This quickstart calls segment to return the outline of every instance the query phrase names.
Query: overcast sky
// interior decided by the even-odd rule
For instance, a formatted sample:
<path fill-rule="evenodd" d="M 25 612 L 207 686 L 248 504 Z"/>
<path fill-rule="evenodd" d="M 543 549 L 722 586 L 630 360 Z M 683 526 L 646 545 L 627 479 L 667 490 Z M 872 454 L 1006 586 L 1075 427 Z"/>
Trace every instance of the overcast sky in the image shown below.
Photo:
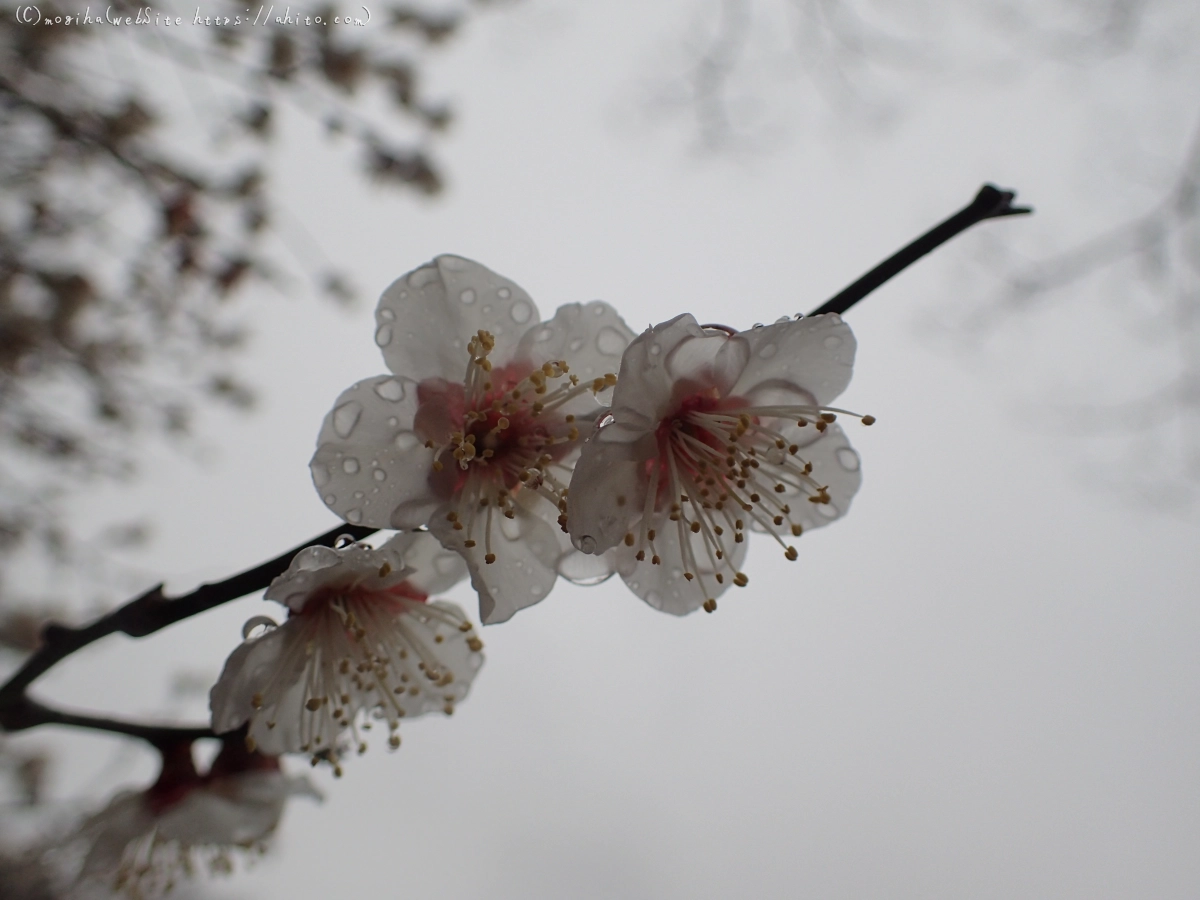
<path fill-rule="evenodd" d="M 846 315 L 860 344 L 854 378 L 840 404 L 878 417 L 874 428 L 846 427 L 863 461 L 864 483 L 847 517 L 798 541 L 799 561 L 789 564 L 766 537 L 751 538 L 747 590 L 727 596 L 717 614 L 676 619 L 651 610 L 615 580 L 587 590 L 562 583 L 543 603 L 483 632 L 488 662 L 453 718 L 406 723 L 402 750 L 389 755 L 380 740 L 335 783 L 323 769 L 311 773 L 328 799 L 289 807 L 274 852 L 246 874 L 213 883 L 213 897 L 597 898 L 866 897 L 1193 897 L 1200 880 L 1200 588 L 1196 525 L 1133 501 L 1083 475 L 1082 446 L 1045 423 L 1055 386 L 1111 376 L 1114 364 L 1092 352 L 1115 327 L 1108 313 L 1030 317 L 968 360 L 935 349 L 926 329 L 957 303 L 980 303 L 996 286 L 978 260 L 987 236 L 968 235 L 903 275 Z M 286 121 L 271 172 L 291 212 L 369 297 L 351 312 L 268 292 L 246 304 L 257 335 L 242 364 L 264 399 L 254 416 L 208 415 L 206 464 L 155 452 L 140 483 L 96 492 L 85 517 L 154 516 L 159 539 L 141 561 L 179 591 L 252 565 L 336 524 L 311 487 L 307 466 L 322 416 L 352 381 L 385 372 L 373 335 L 373 298 L 396 277 L 444 251 L 470 257 L 523 285 L 548 318 L 559 303 L 606 299 L 636 331 L 682 312 L 741 328 L 812 308 L 899 246 L 969 200 L 984 180 L 1018 188 L 1038 216 L 979 225 L 1027 252 L 1065 246 L 1155 199 L 1192 128 L 1195 68 L 1031 64 L 1010 78 L 928 80 L 887 130 L 852 123 L 798 98 L 790 120 L 781 76 L 756 150 L 697 155 L 685 118 L 654 127 L 638 99 L 668 71 L 696 4 L 527 0 L 478 17 L 430 70 L 430 88 L 453 99 L 460 119 L 439 149 L 450 178 L 447 195 L 432 204 L 361 184 L 350 156 L 299 121 Z M 58 668 L 37 687 L 60 702 L 137 714 L 165 710 L 172 671 L 214 678 L 249 616 L 274 611 L 252 597 L 138 643 L 115 637 Z M 55 793 L 103 799 L 95 785 L 113 765 L 130 785 L 152 779 L 152 760 L 112 739 L 77 739 Z M 468 587 L 450 595 L 478 618 Z M 1130 353 L 1129 381 L 1145 375 Z"/>

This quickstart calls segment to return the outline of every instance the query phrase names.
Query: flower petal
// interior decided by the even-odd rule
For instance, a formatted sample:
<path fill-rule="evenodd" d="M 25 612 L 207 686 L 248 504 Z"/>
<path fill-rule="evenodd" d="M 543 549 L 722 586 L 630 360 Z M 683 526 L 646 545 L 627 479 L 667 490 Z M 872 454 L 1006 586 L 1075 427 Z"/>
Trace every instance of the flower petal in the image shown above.
<path fill-rule="evenodd" d="M 536 307 L 524 289 L 479 264 L 465 258 L 444 255 L 398 279 L 382 293 L 376 312 L 376 343 L 381 347 L 387 366 L 395 373 L 418 381 L 436 376 L 460 382 L 467 364 L 466 342 L 480 330 L 489 331 L 496 340 L 492 355 L 493 362 L 500 365 L 512 359 L 521 335 L 540 318 Z"/>
<path fill-rule="evenodd" d="M 262 636 L 245 642 L 234 650 L 210 693 L 213 732 L 222 734 L 235 730 L 255 718 L 248 735 L 254 742 L 258 751 L 270 755 L 302 751 L 303 741 L 299 712 L 304 704 L 304 676 L 307 657 L 300 632 L 286 623 Z M 275 702 L 259 711 L 255 708 L 253 697 L 270 693 Z M 276 722 L 275 727 L 268 727 L 267 722 Z M 277 689 L 269 692 L 269 686 Z"/>
<path fill-rule="evenodd" d="M 319 546 L 306 547 L 297 553 L 283 574 L 273 579 L 263 598 L 287 605 L 292 612 L 301 613 L 309 599 L 324 586 L 336 580 L 348 583 L 368 581 L 377 589 L 384 590 L 406 580 L 411 573 L 406 567 L 399 548 L 386 545 L 377 550 L 363 543 L 355 543 L 341 549 Z M 388 569 L 384 574 L 380 574 L 386 563 Z"/>
<path fill-rule="evenodd" d="M 443 547 L 436 537 L 427 532 L 408 532 L 396 535 L 380 547 L 380 552 L 387 551 L 392 552 L 402 559 L 406 574 L 405 581 L 415 589 L 429 596 L 445 592 L 468 576 L 467 566 L 460 555 Z"/>
<path fill-rule="evenodd" d="M 496 514 L 491 530 L 491 551 L 497 560 L 489 565 L 485 560 L 489 544 L 478 532 L 475 547 L 465 547 L 466 532 L 454 529 L 443 514 L 434 515 L 430 523 L 430 531 L 447 547 L 461 554 L 470 572 L 472 586 L 478 594 L 481 621 L 487 625 L 506 621 L 520 610 L 538 602 L 548 595 L 557 577 L 557 563 L 564 549 L 556 533 L 560 530 L 540 517 L 531 507 L 552 508 L 536 495 L 528 500 L 522 492 L 514 498 L 514 519 Z"/>
<path fill-rule="evenodd" d="M 599 300 L 583 305 L 576 303 L 559 306 L 553 318 L 528 330 L 520 341 L 515 357 L 530 361 L 535 367 L 549 361 L 565 360 L 569 365 L 571 373 L 586 381 L 618 372 L 624 350 L 636 336 L 611 306 Z M 593 395 L 589 392 L 580 397 L 585 408 L 596 406 Z"/>
<path fill-rule="evenodd" d="M 818 405 L 826 405 L 843 392 L 850 382 L 857 341 L 850 329 L 837 314 L 824 314 L 752 329 L 739 335 L 749 344 L 748 362 L 732 389 L 733 394 L 743 396 L 750 393 L 761 383 L 773 380 L 785 381 L 802 388 L 814 397 Z"/>
<path fill-rule="evenodd" d="M 601 428 L 584 446 L 572 476 L 568 496 L 567 526 L 574 546 L 584 553 L 601 554 L 620 543 L 633 524 L 641 516 L 648 486 L 644 479 L 644 464 L 655 455 L 653 434 L 648 434 L 635 441 L 621 440 L 632 435 L 614 423 Z"/>
<path fill-rule="evenodd" d="M 656 566 L 647 561 L 637 562 L 633 548 L 618 547 L 618 567 L 624 581 L 631 590 L 655 609 L 678 616 L 686 615 L 700 608 L 707 599 L 717 599 L 732 585 L 732 572 L 741 570 L 746 554 L 748 542 L 729 543 L 728 565 L 715 570 L 709 561 L 701 538 L 688 535 L 693 558 L 705 561 L 691 569 L 699 578 L 690 582 L 682 576 L 686 567 L 679 537 L 679 530 L 671 521 L 663 519 L 658 523 L 654 548 L 662 562 Z M 714 577 L 717 571 L 723 572 L 724 582 L 719 584 Z"/>
<path fill-rule="evenodd" d="M 416 382 L 404 377 L 380 376 L 359 382 L 343 393 L 325 419 L 318 440 L 318 447 L 310 465 L 314 484 L 328 508 L 350 523 L 385 528 L 414 528 L 422 526 L 438 502 L 428 481 L 434 453 L 412 429 L 418 405 Z"/>

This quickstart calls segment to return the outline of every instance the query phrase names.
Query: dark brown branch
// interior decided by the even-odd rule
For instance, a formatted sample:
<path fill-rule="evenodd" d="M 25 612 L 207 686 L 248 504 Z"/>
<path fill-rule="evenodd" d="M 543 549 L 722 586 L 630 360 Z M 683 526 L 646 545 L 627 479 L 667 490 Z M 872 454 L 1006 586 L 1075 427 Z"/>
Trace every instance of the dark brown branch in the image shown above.
<path fill-rule="evenodd" d="M 311 545 L 331 546 L 343 534 L 360 541 L 378 529 L 342 524 L 320 536 L 256 567 L 216 583 L 202 585 L 190 593 L 174 598 L 164 597 L 161 584 L 87 626 L 77 628 L 51 623 L 43 631 L 42 644 L 0 690 L 0 728 L 10 731 L 21 730 L 43 724 L 73 725 L 141 737 L 154 743 L 167 737 L 212 736 L 208 729 L 170 729 L 90 717 L 57 711 L 29 699 L 24 692 L 31 683 L 63 659 L 102 637 L 119 632 L 135 637 L 144 637 L 179 621 L 267 587 L 273 579 L 284 572 L 297 552 Z"/>
<path fill-rule="evenodd" d="M 809 314 L 843 313 L 864 297 L 928 253 L 978 222 L 988 219 L 1032 213 L 1032 208 L 1011 206 L 1016 191 L 1005 191 L 986 183 L 970 204 L 903 248 Z"/>

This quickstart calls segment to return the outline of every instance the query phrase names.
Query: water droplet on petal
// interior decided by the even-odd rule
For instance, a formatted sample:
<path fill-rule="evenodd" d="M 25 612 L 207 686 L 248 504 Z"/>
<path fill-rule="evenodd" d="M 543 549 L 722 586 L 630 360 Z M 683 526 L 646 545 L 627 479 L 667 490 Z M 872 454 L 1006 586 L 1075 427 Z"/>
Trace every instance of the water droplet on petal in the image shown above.
<path fill-rule="evenodd" d="M 272 618 L 262 615 L 256 615 L 247 620 L 243 627 L 242 631 L 243 639 L 249 639 L 252 633 L 261 628 L 263 634 L 278 627 L 278 625 Z"/>
<path fill-rule="evenodd" d="M 382 482 L 387 479 L 387 473 L 382 469 L 374 469 L 373 476 L 376 481 Z"/>
<path fill-rule="evenodd" d="M 391 325 L 383 324 L 377 331 L 375 338 L 377 346 L 384 347 L 391 343 L 393 333 Z"/>
<path fill-rule="evenodd" d="M 500 531 L 505 538 L 510 541 L 518 541 L 522 535 L 522 528 L 521 524 L 516 518 L 510 519 L 506 517 L 500 517 Z"/>
<path fill-rule="evenodd" d="M 537 342 L 545 342 L 551 339 L 555 333 L 553 328 L 547 327 L 542 327 L 535 335 L 534 340 Z"/>
<path fill-rule="evenodd" d="M 760 348 L 757 354 L 760 359 L 768 359 L 774 356 L 777 351 L 777 346 L 773 343 L 767 343 Z"/>
<path fill-rule="evenodd" d="M 845 447 L 838 448 L 835 455 L 838 462 L 842 467 L 848 471 L 857 471 L 860 466 L 860 458 L 856 451 L 849 447 Z"/>
<path fill-rule="evenodd" d="M 439 574 L 448 575 L 457 571 L 460 564 L 458 556 L 446 553 L 441 553 L 433 561 L 434 568 Z"/>
<path fill-rule="evenodd" d="M 583 553 L 590 554 L 595 554 L 597 545 L 595 538 L 589 535 L 585 535 L 581 537 L 579 544 L 579 548 Z"/>
<path fill-rule="evenodd" d="M 415 448 L 421 443 L 418 437 L 412 431 L 402 431 L 395 436 L 394 440 L 394 444 L 398 450 L 406 452 Z"/>
<path fill-rule="evenodd" d="M 500 287 L 497 292 L 498 296 L 502 299 L 507 299 L 511 296 L 511 292 L 509 288 L 505 287 Z"/>
<path fill-rule="evenodd" d="M 344 516 L 347 522 L 354 524 L 359 524 L 362 520 L 362 513 L 360 509 L 355 508 L 347 511 Z"/>
<path fill-rule="evenodd" d="M 405 388 L 403 383 L 398 379 L 389 379 L 375 385 L 374 390 L 380 397 L 388 401 L 397 402 L 403 399 L 405 395 Z"/>
<path fill-rule="evenodd" d="M 310 469 L 314 485 L 318 488 L 324 487 L 329 481 L 331 476 L 328 469 L 325 465 L 314 462 L 310 464 Z"/>
<path fill-rule="evenodd" d="M 842 338 L 836 335 L 829 335 L 825 337 L 823 342 L 825 347 L 830 350 L 838 348 L 842 343 Z"/>
<path fill-rule="evenodd" d="M 409 275 L 406 282 L 412 287 L 417 289 L 421 289 L 436 281 L 441 277 L 435 266 L 429 265 L 416 270 Z"/>
<path fill-rule="evenodd" d="M 393 416 L 387 419 L 387 423 L 389 427 L 396 427 L 398 424 L 398 418 Z"/>
<path fill-rule="evenodd" d="M 470 305 L 474 303 L 476 299 L 476 293 L 473 289 L 467 288 L 460 293 L 460 301 L 464 304 Z"/>
<path fill-rule="evenodd" d="M 350 401 L 334 409 L 333 418 L 333 425 L 335 433 L 340 437 L 344 439 L 350 436 L 359 420 L 363 407 L 356 401 Z"/>
<path fill-rule="evenodd" d="M 345 549 L 354 544 L 354 539 L 351 535 L 343 534 L 336 538 L 333 544 L 333 548 L 339 550 Z"/>
<path fill-rule="evenodd" d="M 348 457 L 343 461 L 342 466 L 343 470 L 346 474 L 353 475 L 359 472 L 360 468 L 359 462 L 356 458 Z"/>
<path fill-rule="evenodd" d="M 510 310 L 510 314 L 513 320 L 518 324 L 522 324 L 528 321 L 532 315 L 532 306 L 523 300 L 515 303 Z"/>
<path fill-rule="evenodd" d="M 380 318 L 387 321 L 393 321 L 395 318 L 395 314 L 391 309 L 385 308 L 381 308 L 378 312 L 379 319 Z"/>
<path fill-rule="evenodd" d="M 661 345 L 655 343 L 650 346 L 649 352 L 651 356 L 657 356 L 661 354 L 662 350 Z"/>
<path fill-rule="evenodd" d="M 578 352 L 582 347 L 584 343 L 584 338 L 578 337 L 572 340 L 569 344 L 569 350 L 572 352 Z"/>
<path fill-rule="evenodd" d="M 830 520 L 835 519 L 840 515 L 839 510 L 831 503 L 827 504 L 815 504 L 816 507 L 820 515 Z"/>
<path fill-rule="evenodd" d="M 482 312 L 486 315 L 492 313 L 492 306 L 489 304 L 485 304 L 482 308 Z"/>
<path fill-rule="evenodd" d="M 597 334 L 596 344 L 599 351 L 604 354 L 618 356 L 622 354 L 626 345 L 626 340 L 616 329 L 610 326 L 606 326 Z"/>
<path fill-rule="evenodd" d="M 323 499 L 326 504 L 330 506 L 334 505 L 336 502 L 336 496 L 333 494 L 326 494 Z"/>
<path fill-rule="evenodd" d="M 652 590 L 647 592 L 644 599 L 650 605 L 656 608 L 661 608 L 662 604 L 662 599 L 660 595 L 657 591 Z"/>
<path fill-rule="evenodd" d="M 683 573 L 681 569 L 677 567 L 672 568 L 670 576 L 672 580 L 676 580 L 682 577 Z"/>

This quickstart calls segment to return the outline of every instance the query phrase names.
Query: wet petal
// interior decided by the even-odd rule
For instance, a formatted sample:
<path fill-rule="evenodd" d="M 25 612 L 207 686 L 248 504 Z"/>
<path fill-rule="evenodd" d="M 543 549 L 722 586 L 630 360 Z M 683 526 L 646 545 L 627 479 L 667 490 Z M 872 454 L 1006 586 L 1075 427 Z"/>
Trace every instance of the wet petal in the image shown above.
<path fill-rule="evenodd" d="M 815 398 L 818 405 L 826 405 L 843 392 L 850 382 L 857 341 L 850 329 L 837 314 L 828 314 L 779 323 L 740 333 L 749 345 L 748 361 L 732 391 L 736 395 L 743 396 L 753 391 L 758 384 L 773 380 L 785 381 L 804 389 Z"/>
<path fill-rule="evenodd" d="M 302 703 L 304 663 L 304 656 L 289 645 L 289 632 L 283 626 L 255 639 L 246 641 L 234 650 L 227 660 L 220 676 L 210 692 L 210 705 L 213 731 L 219 735 L 238 729 L 253 717 L 258 710 L 254 702 L 255 695 L 262 695 L 273 681 L 281 685 L 292 684 L 296 708 Z M 268 754 L 299 751 L 301 743 L 297 721 L 289 728 L 290 716 L 284 716 L 275 729 L 262 727 L 251 730 L 259 751 Z"/>
<path fill-rule="evenodd" d="M 384 528 L 414 528 L 422 526 L 437 502 L 429 482 L 433 453 L 413 430 L 418 401 L 416 383 L 404 377 L 380 376 L 362 381 L 343 393 L 325 419 L 318 440 L 318 447 L 310 465 L 314 484 L 325 505 L 349 523 Z"/>
<path fill-rule="evenodd" d="M 684 314 L 647 330 L 633 340 L 625 351 L 618 376 L 618 383 L 613 392 L 613 414 L 620 417 L 624 409 L 635 412 L 646 420 L 657 423 L 668 411 L 675 389 L 674 381 L 665 361 L 682 342 L 706 337 L 705 333 L 691 314 Z"/>
<path fill-rule="evenodd" d="M 634 334 L 611 306 L 598 300 L 584 305 L 576 303 L 560 306 L 553 318 L 530 329 L 523 336 L 516 354 L 517 358 L 528 360 L 536 366 L 548 361 L 564 360 L 570 365 L 570 372 L 585 382 L 618 372 L 623 352 L 634 338 Z M 589 391 L 580 397 L 582 407 L 595 406 L 594 396 Z M 574 407 L 567 412 L 578 412 Z"/>
<path fill-rule="evenodd" d="M 572 476 L 568 498 L 567 524 L 574 546 L 584 553 L 602 554 L 622 541 L 642 513 L 647 487 L 643 475 L 645 464 L 655 455 L 653 434 L 638 441 L 607 440 L 607 432 L 614 430 L 618 438 L 627 436 L 611 425 L 603 428 L 585 444 Z"/>
<path fill-rule="evenodd" d="M 538 504 L 548 510 L 549 506 L 535 496 L 526 502 L 523 491 L 514 501 L 514 518 L 509 519 L 499 514 L 494 515 L 491 531 L 491 551 L 497 560 L 489 565 L 485 560 L 489 545 L 484 536 L 486 525 L 473 532 L 475 547 L 466 547 L 466 532 L 454 529 L 444 515 L 435 515 L 430 524 L 431 531 L 446 546 L 461 554 L 469 569 L 472 586 L 478 594 L 481 621 L 487 625 L 506 621 L 520 610 L 538 602 L 548 595 L 557 577 L 557 563 L 564 549 L 557 535 L 558 525 L 553 526 L 537 514 Z"/>
<path fill-rule="evenodd" d="M 403 561 L 404 568 L 408 573 L 404 580 L 415 589 L 429 596 L 445 592 L 468 576 L 467 567 L 460 555 L 443 547 L 439 540 L 427 532 L 408 532 L 396 535 L 384 544 L 379 550 L 395 552 Z"/>
<path fill-rule="evenodd" d="M 520 337 L 540 318 L 536 307 L 526 292 L 513 282 L 466 258 L 444 255 L 398 279 L 382 293 L 376 312 L 376 343 L 381 347 L 386 364 L 393 372 L 418 381 L 439 376 L 455 382 L 462 379 L 466 361 L 466 342 L 480 330 L 490 331 L 496 341 L 492 359 L 498 365 L 512 360 Z"/>

